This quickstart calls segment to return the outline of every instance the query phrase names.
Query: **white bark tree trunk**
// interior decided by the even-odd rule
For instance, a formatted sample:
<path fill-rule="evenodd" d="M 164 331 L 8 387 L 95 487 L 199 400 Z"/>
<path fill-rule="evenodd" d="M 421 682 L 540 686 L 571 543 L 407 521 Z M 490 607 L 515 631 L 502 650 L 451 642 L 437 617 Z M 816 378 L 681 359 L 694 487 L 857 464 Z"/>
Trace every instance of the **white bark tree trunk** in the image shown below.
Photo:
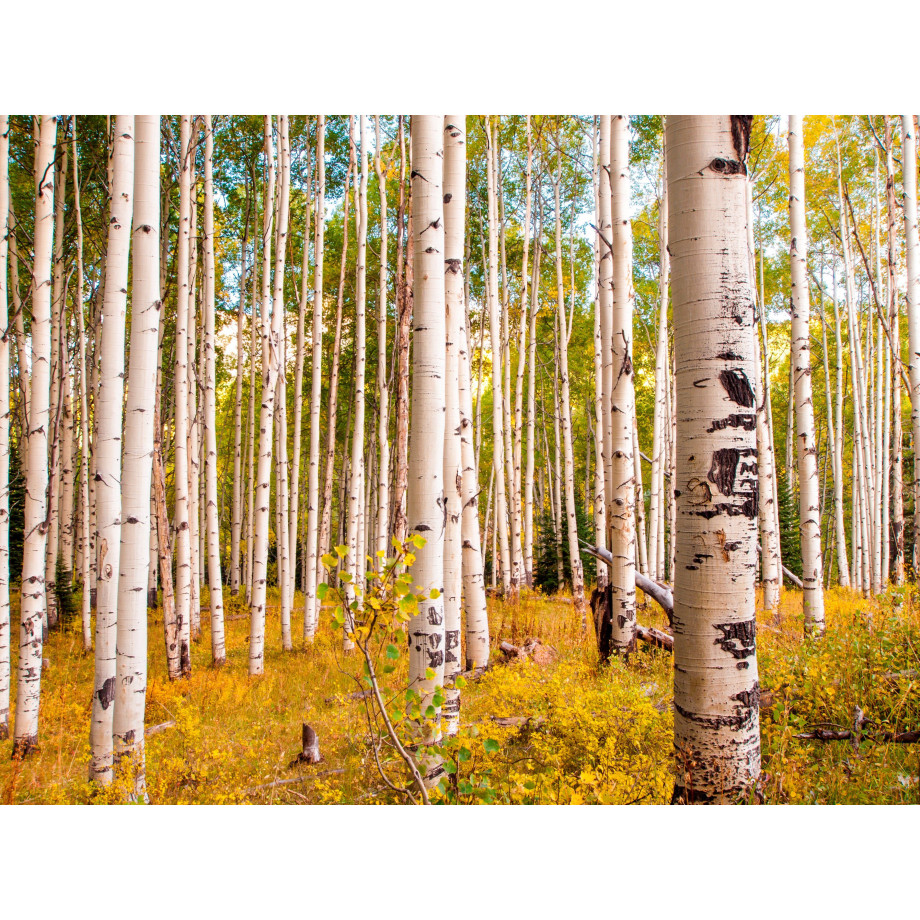
<path fill-rule="evenodd" d="M 914 464 L 913 477 L 915 491 L 920 477 L 920 465 L 916 455 L 920 447 L 920 235 L 918 229 L 917 182 L 917 149 L 913 115 L 902 115 L 902 155 L 904 220 L 906 245 L 907 289 L 906 293 L 909 347 L 909 369 L 912 437 L 914 448 Z M 914 560 L 920 559 L 920 504 L 915 501 L 914 522 Z"/>
<path fill-rule="evenodd" d="M 226 660 L 222 592 L 223 584 L 220 555 L 220 535 L 217 498 L 217 463 L 215 333 L 215 265 L 214 240 L 213 135 L 211 116 L 205 115 L 206 144 L 205 148 L 204 215 L 204 288 L 205 330 L 204 338 L 205 366 L 204 422 L 206 458 L 206 517 L 211 641 L 213 664 L 220 667 Z M 241 289 L 245 281 L 241 277 Z"/>
<path fill-rule="evenodd" d="M 9 491 L 10 400 L 10 347 L 7 282 L 10 190 L 8 172 L 10 124 L 8 115 L 0 115 L 0 327 L 5 332 L 0 339 L 0 741 L 9 738 L 10 681 L 10 634 Z"/>
<path fill-rule="evenodd" d="M 387 293 L 388 226 L 386 179 L 382 162 L 382 139 L 380 119 L 378 114 L 375 119 L 375 170 L 378 182 L 380 239 L 380 263 L 378 281 L 377 314 L 378 363 L 377 374 L 378 406 L 378 452 L 377 513 L 375 541 L 377 554 L 388 550 L 390 446 L 389 441 L 389 402 L 387 344 L 387 314 L 388 310 Z"/>
<path fill-rule="evenodd" d="M 95 672 L 92 705 L 90 779 L 103 784 L 111 783 L 113 762 L 113 704 L 116 694 L 116 644 L 122 513 L 122 413 L 124 389 L 127 288 L 134 194 L 134 116 L 116 117 L 113 147 L 113 181 L 109 215 L 100 368 L 100 386 L 96 404 L 95 422 L 97 561 L 97 605 L 95 631 Z M 149 485 L 143 497 L 149 506 Z"/>
<path fill-rule="evenodd" d="M 42 623 L 45 601 L 45 566 L 48 469 L 48 441 L 50 390 L 51 269 L 54 203 L 53 164 L 57 124 L 55 116 L 42 116 L 38 144 L 35 151 L 36 199 L 33 241 L 32 294 L 32 352 L 26 482 L 24 506 L 24 542 L 21 587 L 21 618 L 13 758 L 24 758 L 35 749 L 38 738 L 40 690 L 43 643 Z"/>
<path fill-rule="evenodd" d="M 800 525 L 803 571 L 803 608 L 806 634 L 822 635 L 824 630 L 823 564 L 821 545 L 821 521 L 818 472 L 810 357 L 810 312 L 807 267 L 807 231 L 805 215 L 805 171 L 801 116 L 790 115 L 788 132 L 790 191 L 789 202 L 791 245 L 791 331 L 795 380 L 795 403 L 800 505 Z"/>
<path fill-rule="evenodd" d="M 145 798 L 144 743 L 144 721 L 147 679 L 147 596 L 150 556 L 152 461 L 160 318 L 162 311 L 159 288 L 160 168 L 160 116 L 138 115 L 135 122 L 135 147 L 131 328 L 130 357 L 126 411 L 122 505 L 121 546 L 116 637 L 116 674 L 113 723 L 115 761 L 119 768 L 130 771 L 134 798 Z"/>
<path fill-rule="evenodd" d="M 324 227 L 325 207 L 325 120 L 323 115 L 318 115 L 316 133 L 316 196 L 314 242 L 314 282 L 312 327 L 310 436 L 308 482 L 306 549 L 305 553 L 306 581 L 304 605 L 304 640 L 311 641 L 318 625 L 319 605 L 316 593 L 318 567 L 319 475 L 320 423 L 322 379 Z"/>
<path fill-rule="evenodd" d="M 677 562 L 674 581 L 675 744 L 679 766 L 673 801 L 717 802 L 738 800 L 757 780 L 760 772 L 759 692 L 755 639 L 756 526 L 758 507 L 755 426 L 755 304 L 746 237 L 746 161 L 750 123 L 747 116 L 669 116 L 666 131 L 677 391 Z"/>
<path fill-rule="evenodd" d="M 413 207 L 412 245 L 414 249 L 413 380 L 408 467 L 407 516 L 409 533 L 421 536 L 426 542 L 417 552 L 411 571 L 413 583 L 427 599 L 420 601 L 418 613 L 409 621 L 409 684 L 422 695 L 422 713 L 430 705 L 434 688 L 443 684 L 445 635 L 443 590 L 444 572 L 444 513 L 443 462 L 445 419 L 445 325 L 443 167 L 443 117 L 416 115 L 411 118 L 412 144 L 411 166 Z M 423 737 L 437 737 L 437 728 L 423 732 Z M 434 678 L 425 675 L 430 668 Z"/>

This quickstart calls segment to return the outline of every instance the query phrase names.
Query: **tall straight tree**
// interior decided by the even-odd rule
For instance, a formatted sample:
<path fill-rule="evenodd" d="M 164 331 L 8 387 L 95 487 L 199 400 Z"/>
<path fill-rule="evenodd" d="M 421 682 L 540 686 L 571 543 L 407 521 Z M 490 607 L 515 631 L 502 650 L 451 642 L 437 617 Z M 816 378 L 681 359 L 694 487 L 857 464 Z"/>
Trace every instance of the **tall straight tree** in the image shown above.
<path fill-rule="evenodd" d="M 189 423 L 188 382 L 189 256 L 189 244 L 191 221 L 190 199 L 191 189 L 190 160 L 192 156 L 190 122 L 189 116 L 182 115 L 180 122 L 179 178 L 179 223 L 176 245 L 176 308 L 174 390 L 175 414 L 174 458 L 176 558 L 175 610 L 179 650 L 180 671 L 183 676 L 189 676 L 191 669 L 191 540 L 189 507 L 188 442 Z"/>
<path fill-rule="evenodd" d="M 608 543 L 613 559 L 610 576 L 612 595 L 610 608 L 611 624 L 611 646 L 618 652 L 630 653 L 636 644 L 635 480 L 633 446 L 634 392 L 632 358 L 632 338 L 634 293 L 632 283 L 632 235 L 630 219 L 630 201 L 628 116 L 611 116 L 609 167 L 612 262 L 609 331 L 606 379 L 610 381 L 609 427 L 610 441 L 606 443 Z"/>
<path fill-rule="evenodd" d="M 10 677 L 10 601 L 9 582 L 10 578 L 9 553 L 9 460 L 10 434 L 10 346 L 7 283 L 10 190 L 8 173 L 10 124 L 8 115 L 0 115 L 0 327 L 3 331 L 0 341 L 0 741 L 9 738 Z"/>
<path fill-rule="evenodd" d="M 318 600 L 316 596 L 317 576 L 317 554 L 319 513 L 318 504 L 321 394 L 322 390 L 323 283 L 324 228 L 325 212 L 325 120 L 323 115 L 318 115 L 316 133 L 316 196 L 314 242 L 314 286 L 313 295 L 311 383 L 310 438 L 308 480 L 306 564 L 306 582 L 304 608 L 304 639 L 312 639 L 318 622 Z"/>
<path fill-rule="evenodd" d="M 215 264 L 214 239 L 213 127 L 210 114 L 205 116 L 204 241 L 204 338 L 205 368 L 204 419 L 206 462 L 206 503 L 207 571 L 208 575 L 212 658 L 214 666 L 220 666 L 226 661 L 222 594 L 223 584 L 221 568 L 217 486 L 218 470 L 217 443 L 215 343 Z"/>
<path fill-rule="evenodd" d="M 677 546 L 674 585 L 674 726 L 678 768 L 673 801 L 708 803 L 738 800 L 758 779 L 760 768 L 759 695 L 755 634 L 756 541 L 758 505 L 755 422 L 755 307 L 746 236 L 746 168 L 751 116 L 667 116 L 666 136 L 676 387 Z"/>
<path fill-rule="evenodd" d="M 134 195 L 134 116 L 121 115 L 116 117 L 113 147 L 113 175 L 109 214 L 100 368 L 100 386 L 96 402 L 95 422 L 97 561 L 97 603 L 95 637 L 95 671 L 92 703 L 90 779 L 103 784 L 111 783 L 113 762 L 113 705 L 116 694 L 116 644 L 120 563 L 122 504 L 122 412 L 124 390 L 128 267 L 131 238 Z M 150 487 L 143 496 L 149 507 Z"/>
<path fill-rule="evenodd" d="M 35 156 L 35 188 L 36 198 L 33 242 L 31 334 L 32 338 L 26 481 L 24 505 L 24 541 L 21 586 L 21 618 L 13 759 L 25 757 L 35 749 L 38 737 L 43 641 L 42 623 L 45 604 L 45 567 L 48 470 L 48 439 L 50 398 L 51 304 L 51 273 L 54 203 L 53 163 L 57 125 L 55 116 L 41 116 Z"/>
<path fill-rule="evenodd" d="M 904 221 L 905 227 L 907 275 L 907 309 L 909 348 L 909 369 L 911 412 L 911 426 L 914 448 L 914 469 L 913 473 L 915 501 L 914 520 L 914 561 L 920 559 L 920 503 L 916 499 L 920 474 L 916 445 L 920 445 L 920 235 L 918 229 L 917 182 L 917 149 L 913 115 L 902 115 L 901 120 Z"/>
<path fill-rule="evenodd" d="M 819 481 L 812 395 L 809 322 L 810 316 L 807 263 L 807 231 L 805 215 L 805 168 L 801 116 L 790 115 L 788 133 L 790 189 L 789 204 L 791 239 L 791 331 L 795 386 L 794 394 L 799 481 L 801 547 L 803 570 L 803 597 L 805 632 L 824 634 L 823 568 L 821 548 L 821 519 Z"/>
<path fill-rule="evenodd" d="M 134 798 L 145 798 L 144 749 L 144 719 L 147 679 L 147 586 L 150 562 L 151 488 L 159 333 L 162 306 L 159 289 L 160 117 L 141 115 L 135 117 L 135 146 L 131 328 L 122 489 L 121 549 L 116 636 L 116 674 L 113 724 L 115 764 L 130 771 Z"/>
<path fill-rule="evenodd" d="M 387 358 L 387 270 L 388 226 L 386 180 L 382 159 L 382 141 L 380 115 L 375 117 L 375 170 L 378 184 L 379 204 L 380 258 L 378 281 L 377 314 L 378 365 L 377 371 L 378 409 L 378 458 L 377 513 L 375 544 L 376 552 L 386 553 L 389 521 L 389 485 L 390 463 L 389 424 L 389 396 Z"/>
<path fill-rule="evenodd" d="M 443 470 L 445 420 L 445 325 L 443 165 L 443 116 L 413 115 L 411 121 L 412 143 L 411 173 L 414 216 L 411 239 L 415 265 L 413 293 L 413 384 L 408 461 L 407 515 L 409 533 L 424 538 L 411 571 L 413 584 L 420 586 L 424 599 L 409 624 L 409 684 L 422 695 L 422 712 L 430 705 L 435 687 L 443 684 L 445 635 L 443 587 L 444 579 L 444 503 Z M 430 668 L 435 677 L 426 676 Z"/>

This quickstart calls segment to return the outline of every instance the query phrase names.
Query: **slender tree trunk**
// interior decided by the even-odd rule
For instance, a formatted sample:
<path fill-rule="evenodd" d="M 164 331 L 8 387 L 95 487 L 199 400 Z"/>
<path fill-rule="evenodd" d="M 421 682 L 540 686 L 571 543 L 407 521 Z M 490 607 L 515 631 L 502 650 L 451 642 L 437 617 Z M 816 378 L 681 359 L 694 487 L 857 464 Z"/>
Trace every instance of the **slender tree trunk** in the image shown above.
<path fill-rule="evenodd" d="M 527 391 L 527 447 L 524 486 L 524 555 L 525 575 L 529 588 L 534 586 L 534 470 L 535 464 L 536 354 L 537 342 L 536 338 L 541 251 L 540 240 L 542 226 L 536 236 L 529 317 L 529 328 L 527 350 L 528 390 Z"/>
<path fill-rule="evenodd" d="M 920 558 L 920 502 L 916 501 L 920 471 L 918 456 L 920 449 L 920 234 L 918 230 L 917 185 L 917 155 L 916 136 L 912 115 L 902 115 L 902 158 L 907 277 L 907 318 L 908 322 L 911 425 L 914 455 L 913 486 L 915 497 L 914 522 L 914 566 Z M 896 398 L 894 404 L 896 411 L 900 408 Z M 893 380 L 897 380 L 897 375 L 892 373 Z"/>
<path fill-rule="evenodd" d="M 10 638 L 9 491 L 10 422 L 10 347 L 7 280 L 10 190 L 8 172 L 10 127 L 8 115 L 0 115 L 0 327 L 3 331 L 0 341 L 0 741 L 9 738 L 10 680 Z"/>
<path fill-rule="evenodd" d="M 672 802 L 734 802 L 756 783 L 760 771 L 759 692 L 755 636 L 757 482 L 754 390 L 756 345 L 753 284 L 745 239 L 746 161 L 750 116 L 670 116 L 666 128 L 677 392 L 677 564 L 674 576 L 675 745 L 679 767 Z M 743 415 L 749 420 L 745 425 L 732 422 Z"/>
<path fill-rule="evenodd" d="M 809 321 L 810 313 L 807 268 L 807 232 L 805 216 L 805 171 L 801 116 L 790 115 L 788 132 L 790 191 L 789 205 L 791 242 L 791 329 L 795 382 L 796 440 L 798 455 L 800 526 L 803 569 L 803 597 L 805 633 L 824 634 L 823 563 L 821 545 L 821 523 L 811 370 Z"/>
<path fill-rule="evenodd" d="M 610 484 L 608 491 L 608 542 L 613 558 L 611 573 L 612 602 L 610 606 L 612 647 L 619 653 L 630 653 L 635 647 L 635 500 L 633 440 L 634 395 L 632 357 L 633 293 L 632 284 L 632 233 L 629 219 L 630 207 L 628 117 L 612 116 L 610 124 L 610 179 L 612 266 L 612 288 L 609 348 L 610 371 L 610 440 L 608 450 L 607 468 Z"/>
<path fill-rule="evenodd" d="M 375 169 L 378 185 L 379 201 L 380 258 L 377 305 L 377 335 L 378 447 L 377 508 L 375 540 L 377 553 L 386 553 L 388 547 L 390 446 L 389 441 L 389 391 L 387 369 L 387 338 L 388 306 L 387 296 L 388 246 L 388 222 L 386 180 L 382 162 L 382 139 L 380 119 L 379 114 L 375 118 Z"/>
<path fill-rule="evenodd" d="M 562 179 L 561 148 L 557 160 L 557 173 L 554 185 L 557 302 L 557 316 L 560 333 L 559 352 L 561 426 L 562 430 L 565 471 L 565 496 L 567 531 L 574 607 L 576 615 L 581 621 L 583 633 L 587 628 L 587 608 L 584 592 L 584 579 L 578 537 L 575 486 L 574 457 L 568 362 L 568 347 L 569 333 L 564 302 L 561 221 L 560 187 Z"/>
<path fill-rule="evenodd" d="M 486 118 L 487 153 L 487 176 L 489 211 L 488 231 L 489 241 L 488 278 L 488 298 L 490 313 L 490 334 L 492 357 L 493 432 L 493 463 L 495 470 L 496 501 L 495 506 L 495 527 L 501 555 L 503 596 L 509 596 L 513 593 L 511 552 L 507 527 L 507 500 L 505 480 L 505 445 L 503 429 L 502 341 L 500 311 L 501 307 L 498 285 L 498 222 L 496 202 L 496 185 L 494 163 L 494 146 L 490 118 Z"/>
<path fill-rule="evenodd" d="M 174 394 L 175 408 L 174 467 L 176 554 L 176 581 L 175 596 L 180 668 L 183 677 L 191 673 L 190 645 L 191 639 L 191 536 L 189 510 L 188 439 L 189 417 L 188 394 L 189 246 L 191 220 L 190 209 L 190 116 L 182 116 L 180 130 L 179 227 L 176 246 L 177 295 L 176 316 Z"/>
<path fill-rule="evenodd" d="M 131 346 L 126 411 L 118 613 L 116 635 L 116 672 L 113 724 L 115 761 L 119 768 L 130 772 L 134 798 L 146 798 L 144 759 L 144 723 L 147 677 L 147 590 L 150 563 L 151 485 L 160 315 L 162 311 L 159 288 L 160 117 L 136 115 L 133 235 Z"/>
<path fill-rule="evenodd" d="M 273 423 L 280 341 L 274 342 L 274 312 L 271 293 L 271 259 L 274 201 L 275 171 L 271 119 L 265 115 L 263 131 L 264 151 L 267 175 L 263 209 L 261 316 L 262 322 L 262 390 L 259 426 L 260 435 L 254 518 L 253 584 L 250 605 L 250 630 L 249 675 L 261 675 L 264 670 L 264 656 L 268 542 Z"/>
<path fill-rule="evenodd" d="M 445 337 L 444 238 L 442 117 L 416 115 L 412 117 L 412 191 L 415 215 L 411 236 L 416 266 L 413 291 L 414 314 L 413 331 L 413 396 L 411 406 L 411 438 L 408 465 L 407 519 L 410 533 L 424 539 L 412 568 L 412 581 L 421 587 L 418 613 L 409 621 L 409 684 L 422 694 L 421 711 L 431 705 L 435 688 L 444 684 L 445 638 L 443 585 L 444 581 L 444 516 L 443 459 L 445 423 Z"/>
<path fill-rule="evenodd" d="M 223 584 L 220 554 L 220 532 L 217 499 L 217 445 L 215 339 L 215 262 L 214 247 L 213 134 L 211 116 L 205 115 L 206 146 L 205 151 L 204 246 L 205 277 L 204 294 L 205 322 L 204 347 L 206 367 L 205 371 L 204 418 L 206 461 L 206 513 L 209 597 L 211 628 L 212 659 L 215 666 L 221 666 L 226 660 L 222 594 Z M 238 463 L 239 453 L 238 446 L 234 455 Z M 244 286 L 241 276 L 241 291 Z"/>
<path fill-rule="evenodd" d="M 117 116 L 115 124 L 113 180 L 106 255 L 106 275 L 101 346 L 100 383 L 95 420 L 97 547 L 97 608 L 95 632 L 95 673 L 92 705 L 90 779 L 103 784 L 111 783 L 113 760 L 113 703 L 116 696 L 116 644 L 122 513 L 122 413 L 125 367 L 125 338 L 128 268 L 134 194 L 134 116 Z M 149 503 L 149 484 L 143 499 Z"/>

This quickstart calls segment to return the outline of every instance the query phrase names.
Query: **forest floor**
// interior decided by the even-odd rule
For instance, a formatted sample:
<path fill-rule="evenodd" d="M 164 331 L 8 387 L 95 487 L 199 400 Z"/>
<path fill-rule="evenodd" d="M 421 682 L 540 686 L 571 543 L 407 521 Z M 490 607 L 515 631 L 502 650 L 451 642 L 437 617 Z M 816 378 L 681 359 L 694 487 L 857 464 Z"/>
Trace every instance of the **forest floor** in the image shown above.
<path fill-rule="evenodd" d="M 570 599 L 525 594 L 516 602 L 489 601 L 493 649 L 504 639 L 516 644 L 535 636 L 547 647 L 541 659 L 497 664 L 462 690 L 462 732 L 444 751 L 453 776 L 450 796 L 432 791 L 432 801 L 531 803 L 668 803 L 673 783 L 671 655 L 643 645 L 628 662 L 599 663 L 592 631 L 583 636 Z M 248 618 L 242 602 L 227 598 L 227 665 L 212 669 L 205 592 L 201 639 L 194 643 L 191 679 L 172 683 L 167 678 L 161 618 L 151 615 L 147 728 L 173 722 L 146 740 L 147 790 L 153 803 L 385 803 L 399 800 L 377 771 L 365 701 L 347 696 L 361 689 L 361 659 L 340 653 L 340 633 L 331 630 L 326 609 L 314 644 L 289 653 L 281 652 L 278 607 L 269 609 L 264 677 L 248 677 Z M 874 734 L 920 729 L 920 604 L 915 589 L 896 589 L 872 602 L 844 589 L 827 593 L 827 634 L 824 640 L 802 640 L 801 593 L 786 590 L 779 618 L 757 617 L 764 777 L 759 796 L 767 803 L 913 803 L 920 802 L 918 744 L 875 742 Z M 22 763 L 11 762 L 12 739 L 0 742 L 0 803 L 80 803 L 124 800 L 119 784 L 102 791 L 87 782 L 93 657 L 83 652 L 78 626 L 53 631 L 44 649 L 39 751 Z M 850 729 L 858 705 L 867 720 L 862 742 L 797 740 L 794 735 L 820 728 Z M 317 732 L 323 761 L 315 765 L 295 765 L 305 721 Z M 395 695 L 406 683 L 406 656 L 402 653 L 393 673 L 382 679 Z M 639 621 L 651 627 L 667 624 L 652 601 L 640 605 Z M 404 785 L 398 762 L 377 745 L 389 777 Z M 13 697 L 15 701 L 16 646 L 13 642 Z M 294 634 L 299 632 L 299 603 L 294 613 Z"/>

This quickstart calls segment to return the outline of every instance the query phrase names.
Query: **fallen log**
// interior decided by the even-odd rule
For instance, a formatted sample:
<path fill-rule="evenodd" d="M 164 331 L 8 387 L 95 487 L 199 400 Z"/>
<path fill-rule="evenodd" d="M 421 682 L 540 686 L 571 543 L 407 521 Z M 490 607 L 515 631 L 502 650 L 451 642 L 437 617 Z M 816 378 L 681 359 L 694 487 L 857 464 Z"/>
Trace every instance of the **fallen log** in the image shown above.
<path fill-rule="evenodd" d="M 654 646 L 673 653 L 674 640 L 672 636 L 662 631 L 652 628 L 645 627 L 637 623 L 636 628 L 637 636 L 642 640 Z"/>
<path fill-rule="evenodd" d="M 798 588 L 803 589 L 803 583 L 801 579 L 784 566 L 782 566 L 783 574 L 787 580 L 794 584 Z M 758 554 L 762 555 L 763 551 L 759 541 L 757 547 Z"/>
<path fill-rule="evenodd" d="M 543 666 L 554 663 L 557 657 L 556 649 L 545 645 L 538 638 L 530 638 L 520 646 L 516 646 L 507 641 L 502 641 L 499 645 L 499 650 L 505 657 L 505 661 L 518 660 L 532 660 L 535 664 Z"/>
<path fill-rule="evenodd" d="M 342 768 L 308 774 L 297 777 L 276 780 L 272 782 L 248 788 L 244 790 L 244 794 L 250 795 L 265 789 L 273 788 L 287 785 L 298 784 L 311 781 L 324 776 L 344 774 L 345 770 Z"/>
<path fill-rule="evenodd" d="M 646 594 L 654 599 L 662 608 L 668 616 L 670 622 L 673 615 L 674 600 L 673 593 L 669 587 L 656 582 L 636 571 L 634 584 Z M 613 556 L 607 549 L 600 548 L 581 540 L 583 546 L 588 554 L 610 566 L 613 561 Z"/>
<path fill-rule="evenodd" d="M 797 740 L 811 740 L 824 742 L 853 740 L 861 736 L 861 740 L 877 743 L 915 743 L 920 742 L 920 731 L 896 732 L 878 732 L 871 734 L 863 732 L 858 735 L 851 730 L 844 730 L 840 731 L 823 729 L 819 728 L 809 732 L 801 733 L 792 736 Z"/>
<path fill-rule="evenodd" d="M 174 721 L 168 721 L 163 723 L 162 723 L 146 728 L 144 734 L 146 738 L 171 728 L 175 727 L 177 723 Z"/>

